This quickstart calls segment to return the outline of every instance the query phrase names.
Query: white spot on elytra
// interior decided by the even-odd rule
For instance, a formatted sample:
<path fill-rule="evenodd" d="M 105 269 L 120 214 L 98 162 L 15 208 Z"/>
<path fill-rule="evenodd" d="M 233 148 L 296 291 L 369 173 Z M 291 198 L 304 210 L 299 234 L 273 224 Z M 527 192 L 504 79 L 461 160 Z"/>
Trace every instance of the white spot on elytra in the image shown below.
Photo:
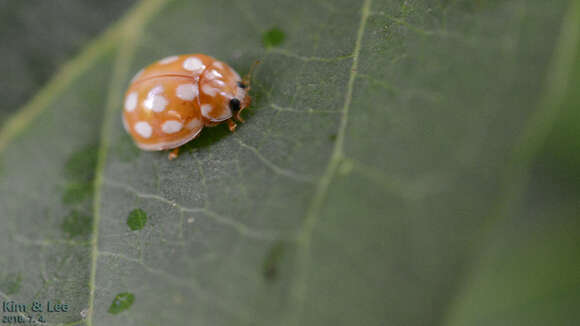
<path fill-rule="evenodd" d="M 221 78 L 223 78 L 223 75 L 221 73 L 214 69 L 212 69 L 207 73 L 206 78 L 211 80 Z"/>
<path fill-rule="evenodd" d="M 193 84 L 181 84 L 183 85 L 179 85 L 176 89 L 176 96 L 181 99 L 184 100 L 190 101 L 194 99 L 198 94 L 198 88 Z"/>
<path fill-rule="evenodd" d="M 212 83 L 211 84 L 216 87 L 219 88 L 224 87 L 226 85 L 224 81 L 220 80 L 214 80 L 210 82 Z"/>
<path fill-rule="evenodd" d="M 178 132 L 182 129 L 183 125 L 181 122 L 174 120 L 169 120 L 165 122 L 164 122 L 162 126 L 162 131 L 165 133 L 170 134 Z"/>
<path fill-rule="evenodd" d="M 166 57 L 160 60 L 159 61 L 160 64 L 168 64 L 173 62 L 177 60 L 178 58 L 178 56 L 168 56 L 170 57 Z"/>
<path fill-rule="evenodd" d="M 198 58 L 194 57 L 188 57 L 183 63 L 183 68 L 190 71 L 195 72 L 201 72 L 205 67 L 203 63 Z"/>
<path fill-rule="evenodd" d="M 202 114 L 205 116 L 209 116 L 209 112 L 213 110 L 213 108 L 211 104 L 203 104 L 201 107 Z"/>
<path fill-rule="evenodd" d="M 211 96 L 215 96 L 217 93 L 218 91 L 219 90 L 207 84 L 204 84 L 202 87 L 202 91 L 206 94 Z"/>
<path fill-rule="evenodd" d="M 202 126 L 202 123 L 200 119 L 194 118 L 186 125 L 186 128 L 191 130 L 196 129 Z"/>
<path fill-rule="evenodd" d="M 161 112 L 164 110 L 168 103 L 167 99 L 160 94 L 163 92 L 163 86 L 159 85 L 150 90 L 148 94 L 147 99 L 143 102 L 145 107 L 155 112 Z"/>
<path fill-rule="evenodd" d="M 191 224 L 192 223 L 196 220 L 192 217 L 191 217 L 187 219 L 187 222 Z"/>
<path fill-rule="evenodd" d="M 141 121 L 139 122 L 137 122 L 134 126 L 135 131 L 141 136 L 144 138 L 148 138 L 151 137 L 152 133 L 152 128 L 147 122 Z"/>
<path fill-rule="evenodd" d="M 214 108 L 211 104 L 205 104 L 201 106 L 202 115 L 204 116 L 204 117 L 216 120 L 222 120 L 228 118 L 229 115 L 230 117 L 231 111 L 228 109 Z M 221 114 L 218 116 L 213 116 L 216 114 Z"/>
<path fill-rule="evenodd" d="M 212 64 L 219 69 L 224 69 L 224 65 L 220 62 L 218 61 L 216 61 Z"/>
<path fill-rule="evenodd" d="M 135 110 L 138 100 L 138 96 L 137 92 L 132 92 L 126 97 L 125 102 L 125 110 L 129 112 L 131 112 Z"/>

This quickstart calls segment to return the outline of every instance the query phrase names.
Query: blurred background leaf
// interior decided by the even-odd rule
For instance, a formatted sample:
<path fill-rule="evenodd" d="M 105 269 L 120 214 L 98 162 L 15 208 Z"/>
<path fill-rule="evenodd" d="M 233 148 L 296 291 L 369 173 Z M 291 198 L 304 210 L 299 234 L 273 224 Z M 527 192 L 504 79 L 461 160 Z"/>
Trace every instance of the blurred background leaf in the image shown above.
<path fill-rule="evenodd" d="M 49 1 L 37 0 L 18 1 L 10 0 L 0 0 L 0 69 L 3 73 L 0 82 L 0 97 L 3 101 L 0 105 L 0 126 L 10 114 L 23 105 L 55 72 L 59 66 L 63 64 L 97 34 L 102 31 L 111 23 L 120 17 L 135 0 L 110 0 L 88 1 L 53 0 Z"/>
<path fill-rule="evenodd" d="M 580 1 L 444 1 L 235 1 L 146 0 L 142 2 L 71 61 L 0 131 L 0 296 L 25 303 L 35 298 L 59 300 L 71 304 L 71 313 L 46 316 L 51 324 L 131 325 L 578 325 L 580 270 L 578 263 L 580 177 L 578 130 L 580 97 L 576 89 L 580 79 Z M 253 105 L 239 129 L 231 135 L 224 126 L 204 130 L 200 137 L 186 146 L 177 161 L 167 161 L 167 154 L 137 151 L 121 126 L 120 115 L 124 90 L 135 71 L 169 54 L 205 52 L 227 62 L 243 75 L 257 58 L 261 60 L 252 82 Z M 131 229 L 137 211 L 145 222 Z"/>

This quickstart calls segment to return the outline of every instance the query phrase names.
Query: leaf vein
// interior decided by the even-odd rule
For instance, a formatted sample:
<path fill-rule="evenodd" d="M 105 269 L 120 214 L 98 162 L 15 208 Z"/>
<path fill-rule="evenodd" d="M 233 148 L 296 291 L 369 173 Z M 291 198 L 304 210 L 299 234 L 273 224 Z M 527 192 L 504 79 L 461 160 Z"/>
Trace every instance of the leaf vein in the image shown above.
<path fill-rule="evenodd" d="M 91 255 L 89 285 L 89 305 L 87 319 L 87 326 L 92 326 L 93 322 L 95 303 L 96 277 L 98 254 L 98 244 L 100 220 L 101 190 L 103 182 L 104 169 L 106 162 L 106 158 L 111 132 L 112 116 L 118 106 L 117 102 L 121 96 L 123 79 L 128 75 L 130 65 L 136 46 L 136 41 L 140 36 L 142 28 L 148 21 L 152 14 L 156 13 L 160 8 L 166 4 L 169 0 L 142 0 L 133 10 L 126 20 L 125 18 L 120 25 L 122 36 L 122 41 L 114 64 L 111 83 L 108 91 L 108 95 L 103 123 L 101 129 L 101 135 L 98 153 L 94 185 L 93 210 L 93 231 L 91 241 Z"/>
<path fill-rule="evenodd" d="M 264 230 L 253 230 L 248 226 L 233 219 L 222 215 L 206 207 L 187 207 L 180 204 L 173 200 L 171 200 L 161 196 L 153 194 L 143 193 L 130 186 L 126 185 L 104 178 L 103 180 L 104 184 L 114 187 L 120 188 L 141 198 L 153 199 L 160 201 L 178 209 L 181 212 L 198 213 L 202 213 L 211 218 L 215 221 L 223 225 L 231 227 L 244 236 L 251 238 L 266 240 L 278 239 L 278 233 L 274 231 Z"/>
<path fill-rule="evenodd" d="M 307 211 L 301 228 L 297 236 L 297 275 L 295 286 L 292 290 L 293 299 L 297 305 L 298 313 L 294 314 L 295 318 L 299 318 L 302 312 L 304 299 L 306 292 L 306 281 L 307 275 L 306 266 L 309 259 L 311 237 L 316 224 L 330 184 L 344 155 L 344 141 L 346 134 L 348 119 L 357 72 L 359 57 L 365 30 L 366 23 L 368 19 L 372 0 L 365 0 L 361 9 L 361 18 L 354 47 L 352 58 L 353 58 L 346 93 L 336 140 L 334 148 L 324 174 L 320 179 L 317 185 L 314 197 Z M 299 324 L 298 319 L 294 323 Z"/>
<path fill-rule="evenodd" d="M 313 177 L 308 175 L 304 175 L 284 168 L 280 167 L 269 160 L 260 153 L 258 149 L 244 142 L 238 137 L 236 137 L 236 141 L 243 147 L 247 149 L 256 155 L 260 161 L 261 161 L 268 167 L 275 172 L 279 174 L 301 182 L 313 182 Z"/>
<path fill-rule="evenodd" d="M 285 49 L 277 48 L 268 49 L 266 54 L 276 54 L 296 59 L 307 62 L 334 62 L 341 61 L 353 58 L 353 54 L 349 55 L 333 57 L 327 57 L 305 56 L 297 54 Z"/>

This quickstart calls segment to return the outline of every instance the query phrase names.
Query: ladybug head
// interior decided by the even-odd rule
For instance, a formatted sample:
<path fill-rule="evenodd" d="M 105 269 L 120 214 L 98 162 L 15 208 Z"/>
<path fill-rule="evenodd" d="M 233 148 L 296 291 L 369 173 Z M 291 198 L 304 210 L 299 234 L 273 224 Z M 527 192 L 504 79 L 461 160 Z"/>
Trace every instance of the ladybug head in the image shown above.
<path fill-rule="evenodd" d="M 261 62 L 258 60 L 253 63 L 248 73 L 242 80 L 237 82 L 238 89 L 236 97 L 230 101 L 230 107 L 234 113 L 237 120 L 243 121 L 240 116 L 241 111 L 250 106 L 251 102 L 251 98 L 248 94 L 250 88 L 250 81 L 255 68 Z"/>
<path fill-rule="evenodd" d="M 248 95 L 249 89 L 250 91 L 249 81 L 243 80 L 245 81 L 240 81 L 237 83 L 238 87 L 238 94 L 243 94 L 245 95 L 241 96 L 238 97 L 241 102 L 241 109 L 243 109 L 249 106 L 251 102 L 251 98 Z"/>
<path fill-rule="evenodd" d="M 236 98 L 232 98 L 229 103 L 229 106 L 233 113 L 238 112 L 241 108 L 241 104 L 240 100 Z"/>
<path fill-rule="evenodd" d="M 238 89 L 236 93 L 236 96 L 229 101 L 229 107 L 237 120 L 239 121 L 243 121 L 240 115 L 242 111 L 250 105 L 251 99 L 247 92 L 250 88 L 242 82 L 238 82 Z"/>

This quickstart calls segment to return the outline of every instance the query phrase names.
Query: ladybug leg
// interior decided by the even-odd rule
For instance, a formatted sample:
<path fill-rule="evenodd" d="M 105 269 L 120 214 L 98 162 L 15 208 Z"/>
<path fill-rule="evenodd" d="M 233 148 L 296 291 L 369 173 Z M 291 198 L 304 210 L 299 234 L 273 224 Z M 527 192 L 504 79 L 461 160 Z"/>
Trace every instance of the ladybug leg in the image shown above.
<path fill-rule="evenodd" d="M 236 112 L 234 116 L 236 120 L 242 123 L 246 122 L 245 121 L 241 116 L 240 114 L 242 110 L 240 110 Z"/>
<path fill-rule="evenodd" d="M 179 147 L 178 147 L 176 148 L 175 148 L 169 152 L 168 158 L 169 160 L 173 160 L 177 158 L 179 154 Z"/>
<path fill-rule="evenodd" d="M 236 111 L 234 116 L 236 120 L 242 123 L 246 122 L 245 121 L 241 116 L 241 112 L 245 109 L 250 106 L 251 102 L 251 98 L 250 96 L 246 96 L 244 99 L 244 100 L 240 109 L 240 110 Z M 247 91 L 249 91 L 250 87 L 248 85 L 247 87 Z"/>
<path fill-rule="evenodd" d="M 228 127 L 230 131 L 230 132 L 234 132 L 237 126 L 237 125 L 233 119 L 228 119 L 227 121 Z"/>

